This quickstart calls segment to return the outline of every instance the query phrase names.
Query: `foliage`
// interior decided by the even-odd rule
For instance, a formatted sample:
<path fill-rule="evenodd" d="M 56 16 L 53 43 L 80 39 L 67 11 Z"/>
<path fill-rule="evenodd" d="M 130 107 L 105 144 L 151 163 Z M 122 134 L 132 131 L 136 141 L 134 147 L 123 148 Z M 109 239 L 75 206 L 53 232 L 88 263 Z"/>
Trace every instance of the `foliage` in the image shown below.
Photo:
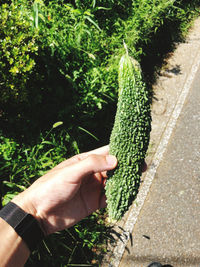
<path fill-rule="evenodd" d="M 105 227 L 105 222 L 101 219 L 103 215 L 99 212 L 97 212 L 88 217 L 83 220 L 78 224 L 71 228 L 65 230 L 61 232 L 58 232 L 46 238 L 44 242 L 40 244 L 39 250 L 34 252 L 25 266 L 27 267 L 38 266 L 51 267 L 64 266 L 62 267 L 71 266 L 83 266 L 80 264 L 87 264 L 87 266 L 97 266 L 98 256 L 96 258 L 92 258 L 93 252 L 91 251 L 98 251 L 100 248 L 102 251 L 105 244 L 106 237 L 108 234 L 108 228 Z"/>
<path fill-rule="evenodd" d="M 41 139 L 39 143 L 33 146 L 29 146 L 21 145 L 15 141 L 0 135 L 0 172 L 1 182 L 3 183 L 2 192 L 3 199 L 2 200 L 2 204 L 4 205 L 11 200 L 13 196 L 22 191 L 35 181 L 39 177 L 45 174 L 46 171 L 52 168 L 66 158 L 69 153 L 65 144 L 70 137 L 67 133 L 59 134 L 59 138 L 54 135 L 56 134 L 51 132 L 56 128 L 62 124 L 58 123 L 53 125 L 52 129 L 47 133 L 45 137 L 41 136 L 40 139 Z M 72 153 L 76 153 L 75 149 Z M 47 138 L 48 136 L 50 136 L 48 141 Z"/>
<path fill-rule="evenodd" d="M 144 70 L 152 76 L 153 70 L 149 70 L 148 57 L 160 57 L 166 47 L 165 42 L 168 44 L 176 38 L 172 35 L 187 27 L 191 4 L 186 4 L 190 7 L 184 9 L 180 1 L 170 0 L 132 1 L 74 1 L 54 0 L 48 1 L 36 0 L 32 3 L 24 0 L 13 0 L 11 4 L 2 4 L 0 19 L 0 62 L 0 88 L 2 93 L 0 97 L 2 129 L 4 133 L 19 139 L 23 136 L 23 141 L 28 142 L 38 136 L 39 132 L 48 129 L 54 120 L 63 120 L 71 135 L 80 135 L 80 127 L 96 135 L 100 130 L 99 123 L 96 123 L 95 117 L 103 113 L 106 108 L 109 114 L 116 102 L 117 90 L 117 68 L 119 59 L 122 53 L 122 44 L 124 39 L 132 53 L 141 63 Z M 81 149 L 85 135 L 78 140 Z M 11 131 L 15 127 L 15 132 Z"/>
<path fill-rule="evenodd" d="M 26 87 L 28 78 L 26 74 L 27 72 L 31 73 L 33 71 L 35 63 L 34 59 L 32 58 L 32 54 L 37 53 L 38 48 L 35 43 L 36 37 L 30 30 L 30 23 L 25 15 L 26 11 L 26 7 L 22 1 L 21 2 L 10 4 L 12 5 L 4 4 L 0 7 L 0 29 L 1 27 L 0 36 L 0 52 L 1 74 L 0 87 L 1 93 L 1 102 L 15 101 L 20 102 L 27 98 L 27 92 Z"/>

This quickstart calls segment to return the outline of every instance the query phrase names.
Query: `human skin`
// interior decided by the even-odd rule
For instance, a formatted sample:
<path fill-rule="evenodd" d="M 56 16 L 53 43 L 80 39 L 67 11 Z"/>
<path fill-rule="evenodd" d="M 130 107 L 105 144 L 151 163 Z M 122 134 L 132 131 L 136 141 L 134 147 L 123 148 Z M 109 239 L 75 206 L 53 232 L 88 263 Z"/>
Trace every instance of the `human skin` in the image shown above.
<path fill-rule="evenodd" d="M 104 191 L 104 187 L 106 176 L 106 171 L 114 169 L 117 165 L 117 158 L 109 154 L 109 149 L 107 145 L 98 149 L 92 151 L 77 155 L 61 163 L 37 180 L 27 189 L 23 192 L 17 195 L 12 201 L 28 213 L 32 214 L 36 219 L 46 236 L 47 235 L 65 229 L 73 225 L 96 210 L 105 207 L 106 201 Z M 30 251 L 22 239 L 17 234 L 12 227 L 0 218 L 0 238 L 1 242 L 0 251 L 0 261 L 2 267 L 20 267 L 24 265 L 30 255 Z"/>

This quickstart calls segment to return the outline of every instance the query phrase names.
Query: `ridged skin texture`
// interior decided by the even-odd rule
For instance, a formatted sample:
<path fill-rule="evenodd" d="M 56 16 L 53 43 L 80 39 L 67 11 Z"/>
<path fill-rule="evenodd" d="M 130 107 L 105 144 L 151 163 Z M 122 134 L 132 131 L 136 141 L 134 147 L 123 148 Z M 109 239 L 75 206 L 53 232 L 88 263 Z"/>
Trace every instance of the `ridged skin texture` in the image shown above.
<path fill-rule="evenodd" d="M 111 220 L 119 220 L 129 208 L 136 196 L 139 188 L 141 175 L 145 157 L 149 142 L 151 127 L 151 119 L 149 93 L 143 80 L 141 70 L 138 62 L 133 59 L 126 53 L 121 59 L 119 65 L 119 93 L 116 116 L 110 139 L 110 154 L 115 155 L 118 160 L 118 167 L 113 171 L 108 172 L 108 178 L 105 186 L 106 191 L 108 215 Z"/>

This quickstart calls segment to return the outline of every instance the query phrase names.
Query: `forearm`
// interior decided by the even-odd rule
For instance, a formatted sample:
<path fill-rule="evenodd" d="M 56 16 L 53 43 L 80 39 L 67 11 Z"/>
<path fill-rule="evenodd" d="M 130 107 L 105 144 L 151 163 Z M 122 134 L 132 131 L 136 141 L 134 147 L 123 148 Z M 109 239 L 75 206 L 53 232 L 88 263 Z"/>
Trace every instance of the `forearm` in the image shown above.
<path fill-rule="evenodd" d="M 30 252 L 26 244 L 10 225 L 1 218 L 0 219 L 0 243 L 1 241 L 0 250 L 0 258 L 1 266 L 4 267 L 23 267 L 28 258 L 30 254 Z"/>

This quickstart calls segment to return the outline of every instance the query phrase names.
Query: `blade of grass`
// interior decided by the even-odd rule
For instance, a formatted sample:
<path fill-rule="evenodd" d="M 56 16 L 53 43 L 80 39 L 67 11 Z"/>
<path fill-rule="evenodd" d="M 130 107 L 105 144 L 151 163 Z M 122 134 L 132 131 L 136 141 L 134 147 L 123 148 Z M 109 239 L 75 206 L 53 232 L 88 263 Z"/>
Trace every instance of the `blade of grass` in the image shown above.
<path fill-rule="evenodd" d="M 99 141 L 99 139 L 87 130 L 79 126 L 78 128 L 83 131 L 90 135 L 92 137 L 96 140 Z"/>

